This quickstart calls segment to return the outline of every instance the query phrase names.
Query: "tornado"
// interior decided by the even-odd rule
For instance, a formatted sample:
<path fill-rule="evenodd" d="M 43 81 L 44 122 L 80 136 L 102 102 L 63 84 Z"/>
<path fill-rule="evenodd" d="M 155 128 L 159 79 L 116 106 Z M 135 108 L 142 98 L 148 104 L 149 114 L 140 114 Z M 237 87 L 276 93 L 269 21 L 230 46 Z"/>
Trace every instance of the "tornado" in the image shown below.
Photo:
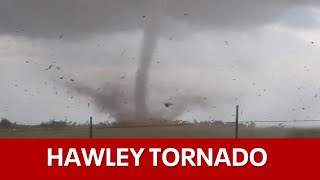
<path fill-rule="evenodd" d="M 165 9 L 166 0 L 152 0 L 150 6 L 147 16 L 145 16 L 146 23 L 145 24 L 142 43 L 142 46 L 140 54 L 140 60 L 137 71 L 135 83 L 135 117 L 137 121 L 144 121 L 148 119 L 149 113 L 147 105 L 148 97 L 148 84 L 149 70 L 151 65 L 154 52 L 156 48 L 159 36 L 159 33 L 161 26 L 162 19 L 164 15 Z"/>
<path fill-rule="evenodd" d="M 60 84 L 68 89 L 83 96 L 88 97 L 99 111 L 113 118 L 119 126 L 123 126 L 147 124 L 157 124 L 170 123 L 173 121 L 187 110 L 194 106 L 207 107 L 207 102 L 205 102 L 202 96 L 198 96 L 194 94 L 181 94 L 181 92 L 167 99 L 161 99 L 163 98 L 160 94 L 159 97 L 148 97 L 148 91 L 149 71 L 151 67 L 154 54 L 159 39 L 161 35 L 161 30 L 164 24 L 164 19 L 166 11 L 166 0 L 149 0 L 143 7 L 149 11 L 144 14 L 141 14 L 141 18 L 145 21 L 142 39 L 138 65 L 133 87 L 131 85 L 117 79 L 112 79 L 97 86 L 93 87 L 80 79 L 77 81 L 67 82 Z M 158 83 L 152 89 L 155 91 L 162 89 L 162 85 Z M 155 100 L 152 107 L 148 106 L 148 98 Z M 173 105 L 168 107 L 164 104 L 168 102 Z"/>

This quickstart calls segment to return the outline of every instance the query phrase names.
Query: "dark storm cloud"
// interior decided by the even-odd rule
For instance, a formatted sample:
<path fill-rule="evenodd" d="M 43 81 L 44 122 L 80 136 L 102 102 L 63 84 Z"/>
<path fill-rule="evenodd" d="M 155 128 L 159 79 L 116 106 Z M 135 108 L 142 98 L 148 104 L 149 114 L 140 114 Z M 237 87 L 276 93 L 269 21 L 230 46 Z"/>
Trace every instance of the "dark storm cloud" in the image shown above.
<path fill-rule="evenodd" d="M 294 27 L 305 29 L 316 28 L 320 27 L 320 21 L 316 18 L 318 17 L 316 13 L 311 9 L 307 7 L 297 7 L 290 9 L 282 18 L 280 21 L 285 24 L 289 26 Z"/>
<path fill-rule="evenodd" d="M 144 22 L 148 17 L 147 13 L 149 8 L 152 8 L 150 1 L 146 0 L 53 0 L 2 0 L 0 3 L 0 33 L 5 34 L 12 34 L 16 33 L 26 36 L 44 38 L 69 38 L 73 37 L 80 38 L 91 34 L 142 29 Z M 287 10 L 294 6 L 309 5 L 317 5 L 320 3 L 315 0 L 270 0 L 266 1 L 248 0 L 168 0 L 166 3 L 166 13 L 167 17 L 189 24 L 191 29 L 222 28 L 228 27 L 247 28 L 274 21 Z"/>

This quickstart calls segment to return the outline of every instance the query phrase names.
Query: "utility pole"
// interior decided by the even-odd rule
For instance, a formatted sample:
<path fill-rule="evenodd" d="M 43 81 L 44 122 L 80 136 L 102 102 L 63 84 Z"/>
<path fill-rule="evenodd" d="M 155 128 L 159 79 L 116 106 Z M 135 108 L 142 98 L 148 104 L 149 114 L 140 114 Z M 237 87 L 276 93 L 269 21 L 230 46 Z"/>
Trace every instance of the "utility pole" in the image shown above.
<path fill-rule="evenodd" d="M 235 138 L 238 139 L 238 127 L 239 113 L 239 105 L 236 105 L 236 113 L 235 128 Z"/>
<path fill-rule="evenodd" d="M 90 117 L 90 139 L 92 139 L 92 117 Z"/>

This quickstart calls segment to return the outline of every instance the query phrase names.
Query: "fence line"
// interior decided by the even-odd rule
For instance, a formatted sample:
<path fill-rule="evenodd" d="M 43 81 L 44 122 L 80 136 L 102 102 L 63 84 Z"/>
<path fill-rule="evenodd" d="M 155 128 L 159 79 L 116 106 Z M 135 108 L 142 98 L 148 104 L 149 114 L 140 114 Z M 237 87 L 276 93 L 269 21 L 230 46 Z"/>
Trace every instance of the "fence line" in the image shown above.
<path fill-rule="evenodd" d="M 147 125 L 141 125 L 121 126 L 113 126 L 97 127 L 96 128 L 94 124 L 92 126 L 93 129 L 117 129 L 136 128 L 143 128 L 162 127 L 169 127 L 188 126 L 193 126 L 210 125 L 210 123 L 201 123 L 201 122 L 198 124 L 193 123 L 173 124 L 157 124 L 151 125 L 153 124 Z M 67 130 L 88 130 L 89 127 L 89 130 L 91 126 L 89 124 L 87 127 L 59 128 L 41 128 L 37 127 L 36 129 L 32 129 L 32 127 L 15 130 L 18 131 L 35 131 L 52 130 L 56 130 L 60 131 Z M 320 120 L 300 120 L 276 121 L 262 121 L 256 120 L 258 121 L 239 121 L 239 124 L 244 123 L 286 123 L 305 122 L 320 122 Z M 237 123 L 230 121 L 222 121 L 220 122 L 232 124 L 234 123 L 235 124 Z M 9 130 L 4 128 L 3 130 Z M 213 123 L 216 122 L 218 121 L 213 121 Z M 213 124 L 212 124 L 213 126 L 215 125 Z M 1 127 L 0 130 L 2 130 Z"/>
<path fill-rule="evenodd" d="M 291 123 L 296 122 L 315 122 L 319 121 L 320 123 L 320 120 L 286 120 L 288 121 L 284 120 L 272 121 L 266 121 L 268 120 L 262 121 L 257 120 L 255 121 L 240 121 L 243 122 L 247 123 L 250 122 L 256 122 L 265 123 L 280 122 L 290 122 L 288 123 L 293 122 Z"/>
<path fill-rule="evenodd" d="M 230 125 L 234 125 L 235 129 L 235 138 L 238 138 L 238 134 L 239 132 L 238 128 L 239 124 L 256 123 L 294 123 L 294 129 L 297 122 L 320 122 L 320 120 L 313 119 L 297 120 L 270 120 L 272 121 L 264 120 L 259 120 L 243 121 L 239 121 L 239 107 L 237 104 L 236 109 L 236 114 L 235 121 L 230 121 L 214 120 L 210 121 L 210 123 L 186 123 L 164 124 L 154 124 L 142 125 L 120 126 L 113 126 L 95 127 L 93 123 L 92 117 L 90 117 L 89 124 L 88 126 L 75 127 L 61 128 L 42 128 L 38 126 L 37 129 L 32 129 L 32 126 L 27 128 L 22 129 L 14 129 L 15 132 L 34 131 L 54 130 L 58 131 L 75 130 L 88 130 L 89 127 L 89 137 L 92 138 L 93 136 L 93 128 L 98 129 L 116 129 L 137 128 L 143 128 L 164 127 L 170 127 L 189 126 L 193 126 L 210 125 L 214 126 L 219 124 L 213 124 L 216 122 L 220 122 L 225 123 L 223 124 L 227 126 Z M 3 130 L 7 130 L 9 129 L 5 129 Z M 0 130 L 2 130 L 1 127 Z"/>

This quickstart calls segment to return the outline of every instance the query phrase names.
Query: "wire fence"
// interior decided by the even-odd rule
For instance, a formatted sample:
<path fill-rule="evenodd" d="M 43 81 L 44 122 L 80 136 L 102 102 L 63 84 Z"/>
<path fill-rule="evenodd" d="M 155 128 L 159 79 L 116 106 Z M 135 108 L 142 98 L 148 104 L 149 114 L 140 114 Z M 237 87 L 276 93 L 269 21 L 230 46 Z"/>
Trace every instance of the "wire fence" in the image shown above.
<path fill-rule="evenodd" d="M 52 128 L 34 127 L 20 128 L 9 128 L 12 129 L 16 129 L 16 131 L 34 131 L 53 130 L 61 131 L 68 130 L 87 130 L 92 128 L 95 129 L 116 129 L 137 128 L 147 128 L 168 127 L 175 127 L 192 126 L 196 127 L 197 126 L 212 126 L 214 127 L 218 125 L 214 123 L 216 122 L 223 122 L 226 127 L 229 126 L 234 125 L 237 123 L 234 121 L 226 121 L 214 120 L 216 121 L 212 121 L 212 123 L 208 122 L 191 123 L 184 123 L 164 124 L 158 124 L 138 125 L 117 126 L 110 125 L 102 126 L 94 124 L 90 125 L 83 125 L 80 127 L 72 127 Z M 288 123 L 292 124 L 302 122 L 319 122 L 320 124 L 320 120 L 275 120 L 277 121 L 271 120 L 253 120 L 251 121 L 241 121 L 237 122 L 241 125 L 242 124 L 255 123 L 266 123 L 271 127 L 279 125 L 274 123 Z M 4 129 L 9 129 L 7 128 L 1 128 Z"/>
<path fill-rule="evenodd" d="M 124 129 L 145 128 L 149 128 L 172 127 L 195 127 L 200 126 L 204 127 L 221 128 L 235 128 L 236 139 L 239 132 L 239 127 L 242 128 L 270 127 L 291 128 L 300 128 L 296 124 L 311 122 L 309 123 L 319 122 L 320 126 L 320 120 L 315 119 L 285 120 L 257 120 L 243 121 L 239 120 L 238 107 L 237 105 L 237 110 L 235 118 L 235 121 L 230 121 L 216 120 L 201 122 L 193 122 L 180 121 L 182 122 L 177 121 L 172 123 L 160 124 L 162 123 L 156 124 L 128 125 L 114 125 L 109 123 L 105 125 L 97 124 L 93 124 L 93 120 L 90 116 L 89 124 L 78 126 L 71 126 L 56 128 L 46 128 L 38 126 L 31 126 L 19 128 L 0 128 L 0 130 L 19 132 L 38 131 L 48 131 L 52 130 L 57 131 L 74 131 L 78 130 L 85 131 L 89 131 L 89 137 L 92 138 L 93 130 L 100 129 Z"/>

